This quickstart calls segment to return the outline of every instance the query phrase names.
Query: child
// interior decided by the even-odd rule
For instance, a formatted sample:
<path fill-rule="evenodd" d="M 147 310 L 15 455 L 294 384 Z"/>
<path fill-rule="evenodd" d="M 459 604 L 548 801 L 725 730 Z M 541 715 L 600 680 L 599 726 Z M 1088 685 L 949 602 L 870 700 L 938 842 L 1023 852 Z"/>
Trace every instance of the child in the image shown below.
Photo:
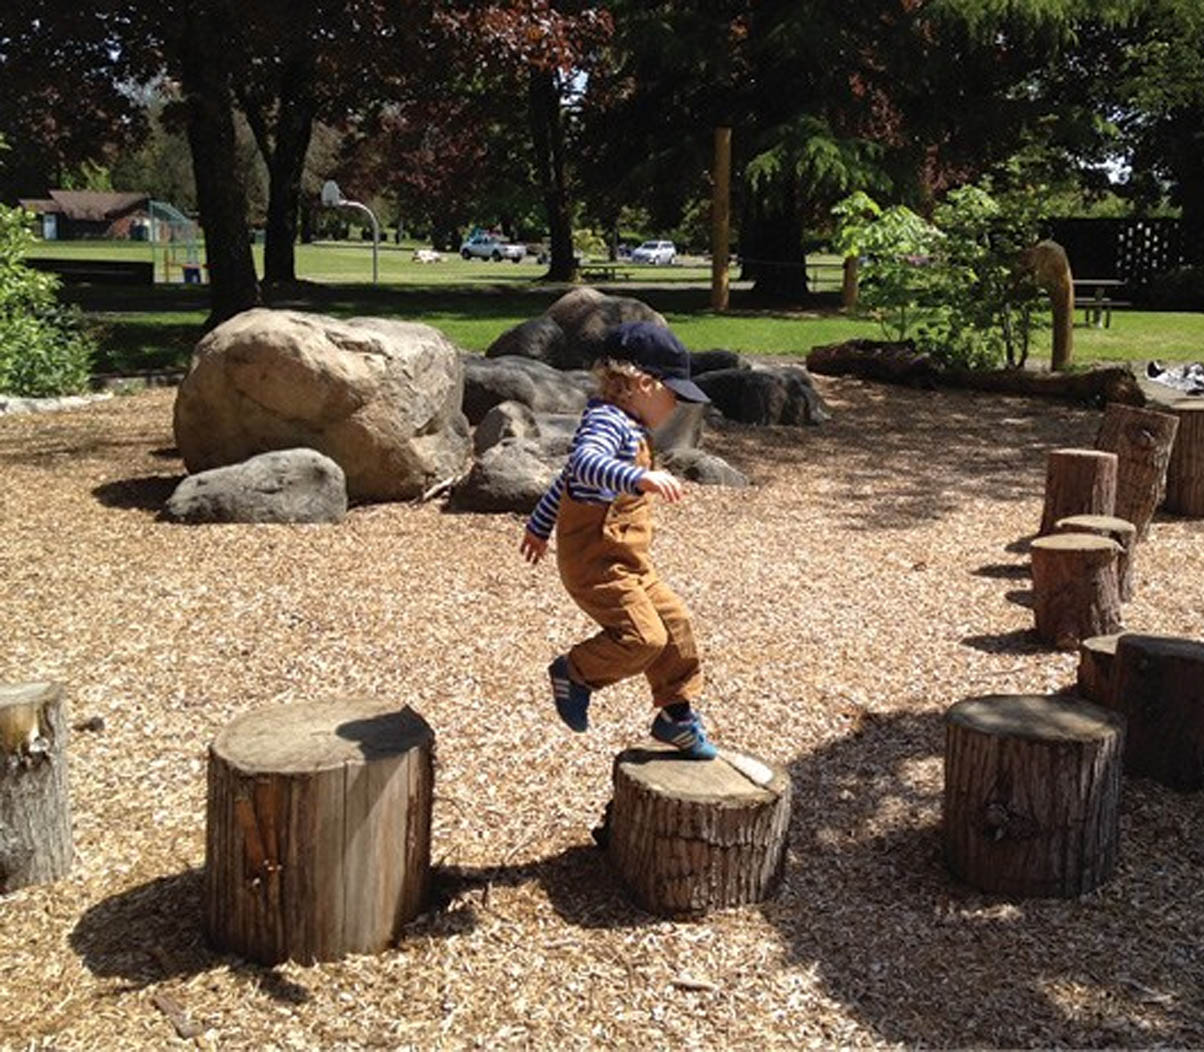
<path fill-rule="evenodd" d="M 673 745 L 691 759 L 710 759 L 717 754 L 691 704 L 701 693 L 703 682 L 689 614 L 681 600 L 657 577 L 649 552 L 652 529 L 650 493 L 675 503 L 684 495 L 681 483 L 668 472 L 652 470 L 648 432 L 666 422 L 679 400 L 706 403 L 709 398 L 690 380 L 690 354 L 666 327 L 648 322 L 632 322 L 610 329 L 595 371 L 601 397 L 590 399 L 576 432 L 565 468 L 542 498 L 528 521 L 519 550 L 530 564 L 540 562 L 554 526 L 559 574 L 570 596 L 602 629 L 554 660 L 548 669 L 558 714 L 573 731 L 587 731 L 591 692 L 641 672 L 647 677 L 658 712 L 650 728 L 654 739 Z"/>

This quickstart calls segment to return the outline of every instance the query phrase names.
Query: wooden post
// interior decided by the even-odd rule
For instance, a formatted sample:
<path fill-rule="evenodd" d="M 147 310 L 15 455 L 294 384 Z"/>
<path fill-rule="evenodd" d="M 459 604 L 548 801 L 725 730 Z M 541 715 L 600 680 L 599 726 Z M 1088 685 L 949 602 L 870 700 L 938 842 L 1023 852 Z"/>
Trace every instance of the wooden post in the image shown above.
<path fill-rule="evenodd" d="M 843 259 L 842 274 L 841 307 L 846 311 L 851 311 L 856 308 L 859 295 L 859 257 L 854 254 Z"/>
<path fill-rule="evenodd" d="M 66 875 L 71 868 L 73 853 L 66 747 L 68 728 L 62 687 L 58 684 L 37 682 L 0 685 L 0 895 L 29 885 L 52 882 Z"/>
<path fill-rule="evenodd" d="M 1068 369 L 1073 356 L 1074 303 L 1073 278 L 1067 254 L 1061 245 L 1051 240 L 1043 240 L 1026 250 L 1021 259 L 1021 265 L 1032 272 L 1038 285 L 1046 290 L 1050 297 L 1053 322 L 1053 341 L 1051 355 L 1051 371 L 1057 372 Z"/>
<path fill-rule="evenodd" d="M 429 890 L 431 805 L 433 790 L 433 732 L 417 713 L 373 700 L 345 700 L 274 707 L 246 714 L 225 727 L 210 748 L 204 909 L 207 934 L 216 946 L 264 964 L 289 959 L 305 963 L 336 958 L 346 953 L 376 953 L 394 942 L 402 925 L 422 910 Z"/>
<path fill-rule="evenodd" d="M 1076 688 L 1079 696 L 1104 708 L 1114 708 L 1114 672 L 1116 648 L 1120 633 L 1088 637 L 1080 642 Z"/>
<path fill-rule="evenodd" d="M 722 752 L 718 759 L 703 761 L 685 759 L 672 747 L 632 748 L 617 755 L 613 769 L 614 791 L 606 832 L 608 857 L 640 906 L 659 915 L 699 916 L 715 908 L 762 901 L 771 894 L 782 871 L 790 813 L 791 782 L 785 770 L 741 754 Z"/>
<path fill-rule="evenodd" d="M 1178 417 L 1179 425 L 1167 469 L 1165 509 L 1170 512 L 1194 518 L 1204 518 L 1204 399 L 1176 401 L 1170 408 Z"/>
<path fill-rule="evenodd" d="M 995 695 L 965 699 L 947 711 L 943 827 L 946 860 L 956 877 L 983 891 L 1021 897 L 1074 897 L 1090 891 L 1111 877 L 1117 854 L 1123 723 L 1116 714 L 1075 698 L 1022 695 Z"/>
<path fill-rule="evenodd" d="M 1135 775 L 1146 776 L 1178 790 L 1204 789 L 1204 642 L 1172 637 L 1124 633 L 1117 643 L 1113 683 L 1114 706 L 1128 721 L 1125 769 Z"/>
<path fill-rule="evenodd" d="M 1136 528 L 1136 540 L 1144 540 L 1156 508 L 1163 498 L 1169 461 L 1179 423 L 1173 414 L 1111 402 L 1106 406 L 1095 444 L 1097 449 L 1115 453 L 1119 459 L 1114 514 L 1133 523 Z"/>
<path fill-rule="evenodd" d="M 726 311 L 729 304 L 730 191 L 731 153 L 731 127 L 717 126 L 714 130 L 714 161 L 712 187 L 712 278 L 711 307 L 717 311 Z"/>
<path fill-rule="evenodd" d="M 1108 538 L 1079 532 L 1038 537 L 1031 545 L 1034 610 L 1036 630 L 1041 639 L 1059 649 L 1076 649 L 1082 639 L 1119 631 L 1121 627 L 1119 591 L 1116 574 L 1116 560 L 1120 546 Z"/>
<path fill-rule="evenodd" d="M 1117 555 L 1117 582 L 1121 601 L 1131 601 L 1133 594 L 1133 560 L 1136 528 L 1134 524 L 1116 516 L 1098 515 L 1075 515 L 1060 519 L 1055 524 L 1055 531 L 1059 533 L 1072 532 L 1089 533 L 1110 538 L 1117 543 L 1120 549 Z"/>
<path fill-rule="evenodd" d="M 1043 512 L 1039 532 L 1042 536 L 1052 533 L 1057 519 L 1079 514 L 1114 515 L 1118 460 L 1116 454 L 1104 451 L 1072 448 L 1053 449 L 1048 453 Z"/>

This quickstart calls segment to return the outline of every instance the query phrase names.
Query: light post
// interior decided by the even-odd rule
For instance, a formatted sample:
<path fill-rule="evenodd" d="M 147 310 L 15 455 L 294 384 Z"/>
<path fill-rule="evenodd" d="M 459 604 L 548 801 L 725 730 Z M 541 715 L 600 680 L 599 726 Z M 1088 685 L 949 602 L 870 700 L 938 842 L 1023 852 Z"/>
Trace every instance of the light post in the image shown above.
<path fill-rule="evenodd" d="M 328 207 L 349 207 L 359 209 L 366 213 L 371 220 L 373 233 L 372 245 L 373 271 L 373 284 L 378 284 L 378 259 L 379 225 L 374 213 L 364 204 L 344 198 L 337 183 L 332 180 L 327 180 L 322 187 L 321 196 L 321 203 Z"/>

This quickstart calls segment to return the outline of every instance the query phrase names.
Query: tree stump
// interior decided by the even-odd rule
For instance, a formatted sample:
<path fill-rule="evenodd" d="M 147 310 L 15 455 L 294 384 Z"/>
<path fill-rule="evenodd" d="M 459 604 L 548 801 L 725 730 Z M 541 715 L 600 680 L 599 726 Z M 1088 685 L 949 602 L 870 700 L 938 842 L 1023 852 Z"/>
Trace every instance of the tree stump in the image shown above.
<path fill-rule="evenodd" d="M 1116 454 L 1104 451 L 1070 448 L 1049 450 L 1048 456 L 1043 511 L 1039 534 L 1043 536 L 1052 533 L 1057 520 L 1068 516 L 1082 514 L 1113 515 L 1116 496 L 1118 458 Z"/>
<path fill-rule="evenodd" d="M 0 685 L 0 895 L 29 885 L 52 882 L 66 875 L 72 866 L 73 852 L 66 750 L 68 734 L 63 688 L 58 684 L 36 682 Z"/>
<path fill-rule="evenodd" d="M 1165 507 L 1167 511 L 1194 518 L 1204 517 L 1204 399 L 1176 401 L 1170 408 L 1178 417 L 1178 430 L 1167 468 Z"/>
<path fill-rule="evenodd" d="M 1077 515 L 1057 520 L 1054 530 L 1059 533 L 1088 533 L 1110 538 L 1118 544 L 1120 550 L 1117 554 L 1116 574 L 1119 593 L 1121 601 L 1130 601 L 1133 596 L 1133 558 L 1136 541 L 1136 528 L 1133 523 L 1115 516 L 1097 515 Z"/>
<path fill-rule="evenodd" d="M 707 761 L 686 760 L 671 746 L 627 749 L 616 757 L 613 768 L 614 794 L 608 819 L 607 850 L 609 859 L 641 907 L 653 913 L 672 916 L 699 916 L 712 909 L 761 901 L 770 896 L 781 874 L 787 841 L 792 785 L 784 768 L 724 750 L 718 758 Z"/>
<path fill-rule="evenodd" d="M 1059 649 L 1075 649 L 1083 638 L 1117 632 L 1121 627 L 1119 589 L 1115 565 L 1120 546 L 1109 538 L 1083 533 L 1064 533 L 1040 537 L 1032 542 L 1031 549 L 1035 624 L 1038 637 Z"/>
<path fill-rule="evenodd" d="M 1127 718 L 1126 770 L 1133 775 L 1145 776 L 1178 790 L 1204 789 L 1204 643 L 1182 638 L 1125 633 L 1118 639 L 1113 676 L 1114 708 Z"/>
<path fill-rule="evenodd" d="M 1117 643 L 1120 633 L 1088 637 L 1081 641 L 1079 648 L 1079 660 L 1076 689 L 1079 696 L 1104 708 L 1114 708 L 1113 676 Z"/>
<path fill-rule="evenodd" d="M 1097 449 L 1113 452 L 1119 458 L 1114 514 L 1134 524 L 1138 542 L 1146 537 L 1151 519 L 1164 494 L 1168 465 L 1179 424 L 1177 417 L 1169 413 L 1134 407 L 1112 402 L 1107 405 L 1095 443 Z"/>
<path fill-rule="evenodd" d="M 304 963 L 337 958 L 346 953 L 376 953 L 394 942 L 402 925 L 423 909 L 430 881 L 430 827 L 433 786 L 433 732 L 419 714 L 378 701 L 357 699 L 274 707 L 240 716 L 223 730 L 209 749 L 204 921 L 212 944 L 266 965 L 288 959 Z"/>
<path fill-rule="evenodd" d="M 965 699 L 947 710 L 943 826 L 946 859 L 955 876 L 982 891 L 1020 897 L 1073 897 L 1095 889 L 1112 874 L 1117 856 L 1119 800 L 1124 731 L 1121 717 L 1080 699 L 1026 695 L 996 695 Z"/>

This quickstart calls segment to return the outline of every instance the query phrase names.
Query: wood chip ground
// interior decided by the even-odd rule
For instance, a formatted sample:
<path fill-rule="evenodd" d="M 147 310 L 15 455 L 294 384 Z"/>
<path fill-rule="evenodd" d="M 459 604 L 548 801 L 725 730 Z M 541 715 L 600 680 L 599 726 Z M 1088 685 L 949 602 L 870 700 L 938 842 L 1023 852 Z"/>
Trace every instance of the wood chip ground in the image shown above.
<path fill-rule="evenodd" d="M 709 445 L 755 478 L 749 491 L 689 487 L 684 503 L 658 509 L 657 562 L 694 609 L 711 684 L 704 712 L 718 741 L 788 764 L 796 787 L 785 883 L 773 901 L 682 924 L 652 918 L 629 905 L 589 836 L 608 797 L 612 755 L 643 740 L 650 713 L 638 683 L 599 695 L 591 734 L 573 737 L 552 718 L 544 666 L 588 626 L 559 587 L 553 566 L 521 563 L 518 517 L 445 514 L 437 504 L 358 507 L 339 527 L 177 526 L 155 518 L 184 469 L 171 445 L 171 390 L 154 390 L 73 410 L 0 419 L 0 680 L 62 680 L 78 730 L 70 747 L 77 864 L 67 880 L 0 898 L 0 1046 L 6 1049 L 707 1048 L 1204 1046 L 1204 809 L 1199 798 L 1128 779 L 1123 790 L 1120 870 L 1109 884 L 1079 901 L 1001 902 L 954 883 L 941 862 L 939 826 L 944 708 L 975 693 L 1052 691 L 1074 683 L 1076 658 L 1034 642 L 1023 543 L 1039 524 L 1047 448 L 1092 444 L 1101 414 L 1033 401 L 816 378 L 835 419 L 815 430 L 723 428 Z M 229 720 L 255 706 L 364 694 L 414 706 L 436 728 L 438 761 L 433 833 L 439 900 L 391 952 L 318 966 L 261 968 L 207 950 L 199 926 L 207 744 Z M 1158 516 L 1139 554 L 1130 628 L 1199 637 L 1204 625 L 1204 522 Z"/>

